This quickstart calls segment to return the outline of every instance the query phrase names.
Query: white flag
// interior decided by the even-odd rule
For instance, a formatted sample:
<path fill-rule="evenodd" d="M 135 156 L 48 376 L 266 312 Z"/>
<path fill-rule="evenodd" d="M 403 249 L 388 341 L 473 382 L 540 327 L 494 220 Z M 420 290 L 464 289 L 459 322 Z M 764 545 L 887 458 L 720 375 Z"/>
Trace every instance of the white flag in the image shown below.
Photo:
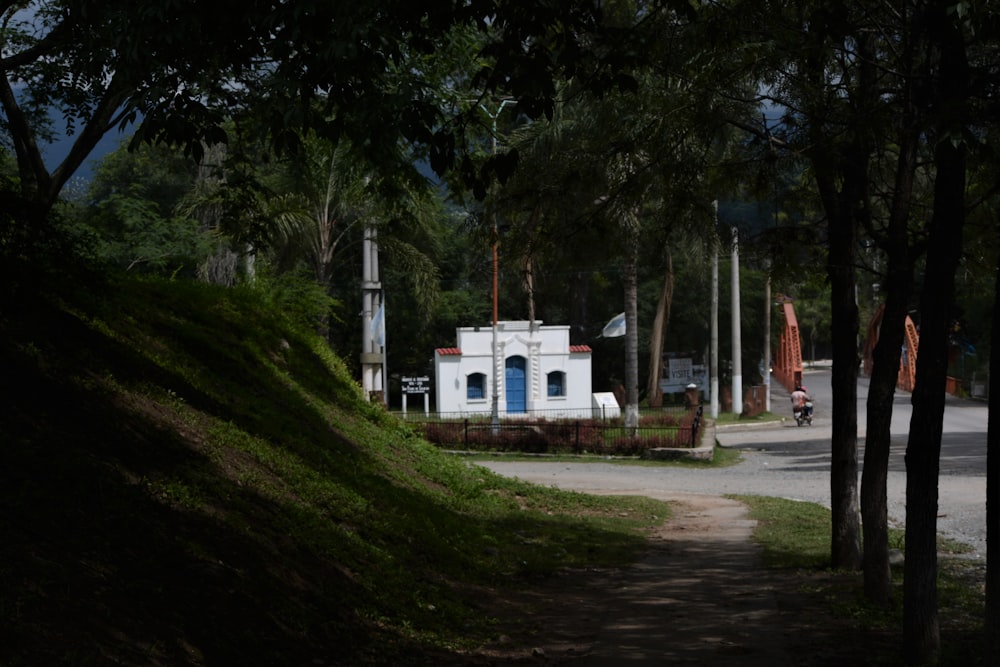
<path fill-rule="evenodd" d="M 385 333 L 384 310 L 384 304 L 380 304 L 379 308 L 376 312 L 372 319 L 370 327 L 370 332 L 373 342 L 380 347 L 385 345 Z"/>
<path fill-rule="evenodd" d="M 601 335 L 606 338 L 625 336 L 626 328 L 625 313 L 623 312 L 611 319 L 604 327 Z"/>

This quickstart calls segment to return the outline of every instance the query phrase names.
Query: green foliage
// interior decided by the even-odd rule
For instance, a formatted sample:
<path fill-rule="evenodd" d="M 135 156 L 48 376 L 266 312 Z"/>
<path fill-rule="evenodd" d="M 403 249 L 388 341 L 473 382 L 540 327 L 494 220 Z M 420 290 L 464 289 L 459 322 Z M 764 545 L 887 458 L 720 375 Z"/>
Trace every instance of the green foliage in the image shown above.
<path fill-rule="evenodd" d="M 201 230 L 198 220 L 178 216 L 162 217 L 154 202 L 121 195 L 112 195 L 92 210 L 89 220 L 100 240 L 97 250 L 98 257 L 128 271 L 137 270 L 165 275 L 184 275 L 193 278 L 197 266 L 209 253 L 214 244 L 213 238 Z"/>
<path fill-rule="evenodd" d="M 92 204 L 98 204 L 115 196 L 140 199 L 148 202 L 162 215 L 170 214 L 194 185 L 197 164 L 177 151 L 165 146 L 143 146 L 131 151 L 123 144 L 116 150 L 102 157 L 87 188 L 86 200 Z"/>
<path fill-rule="evenodd" d="M 324 319 L 335 317 L 343 310 L 343 304 L 331 297 L 326 289 L 316 283 L 312 276 L 305 272 L 282 272 L 262 271 L 257 274 L 257 280 L 250 286 L 274 312 L 279 312 L 297 327 L 307 330 L 315 330 Z"/>
<path fill-rule="evenodd" d="M 817 357 L 817 351 L 822 352 L 829 349 L 831 318 L 831 301 L 829 284 L 825 281 L 823 272 L 806 272 L 795 282 L 790 281 L 780 287 L 780 292 L 783 296 L 791 299 L 799 328 L 803 359 L 814 361 Z M 778 334 L 783 323 L 779 315 L 778 322 Z M 821 353 L 818 358 L 824 358 Z"/>
<path fill-rule="evenodd" d="M 98 259 L 125 270 L 166 275 L 194 276 L 198 265 L 208 256 L 215 242 L 196 219 L 174 213 L 177 206 L 193 185 L 194 163 L 175 152 L 162 147 L 146 147 L 134 153 L 121 148 L 105 157 L 98 167 L 86 193 L 86 208 L 78 207 L 74 214 L 78 219 L 74 225 L 78 231 L 87 230 L 94 240 L 94 253 Z"/>

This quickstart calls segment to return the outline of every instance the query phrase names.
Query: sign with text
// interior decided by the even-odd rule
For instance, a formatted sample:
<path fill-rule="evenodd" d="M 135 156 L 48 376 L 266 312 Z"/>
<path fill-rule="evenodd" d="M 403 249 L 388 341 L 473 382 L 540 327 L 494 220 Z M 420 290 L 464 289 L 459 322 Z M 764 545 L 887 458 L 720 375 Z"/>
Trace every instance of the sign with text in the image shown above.
<path fill-rule="evenodd" d="M 694 364 L 691 358 L 669 358 L 666 363 L 665 372 L 660 384 L 662 390 L 665 394 L 672 393 L 683 393 L 689 384 L 694 384 L 700 389 L 704 390 L 704 383 L 706 375 L 706 367 L 702 364 Z"/>
<path fill-rule="evenodd" d="M 673 358 L 668 360 L 668 379 L 673 383 L 678 383 L 682 382 L 686 384 L 692 377 L 692 372 L 693 366 L 692 359 L 688 358 Z"/>
<path fill-rule="evenodd" d="M 430 386 L 430 380 L 429 376 L 410 377 L 404 376 L 401 379 L 401 386 L 403 394 L 425 394 L 429 392 Z"/>

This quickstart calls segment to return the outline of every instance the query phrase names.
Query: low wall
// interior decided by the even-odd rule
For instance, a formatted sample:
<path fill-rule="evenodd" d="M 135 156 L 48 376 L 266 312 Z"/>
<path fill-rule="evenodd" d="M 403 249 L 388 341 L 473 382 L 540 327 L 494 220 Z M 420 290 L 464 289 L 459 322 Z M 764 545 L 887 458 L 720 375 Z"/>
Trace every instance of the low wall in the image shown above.
<path fill-rule="evenodd" d="M 715 420 L 703 417 L 699 434 L 699 443 L 697 447 L 681 448 L 652 448 L 643 453 L 642 458 L 652 460 L 686 460 L 713 461 L 716 441 Z"/>

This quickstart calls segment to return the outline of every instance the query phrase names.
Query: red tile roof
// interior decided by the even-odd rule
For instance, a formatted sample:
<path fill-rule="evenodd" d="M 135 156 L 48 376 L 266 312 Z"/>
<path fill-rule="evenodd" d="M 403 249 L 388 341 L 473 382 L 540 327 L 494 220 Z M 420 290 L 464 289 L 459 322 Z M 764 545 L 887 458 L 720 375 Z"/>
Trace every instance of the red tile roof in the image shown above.
<path fill-rule="evenodd" d="M 593 350 L 587 345 L 571 345 L 569 349 L 570 353 L 589 353 Z"/>
<path fill-rule="evenodd" d="M 445 348 L 437 348 L 436 353 L 441 356 L 462 356 L 461 348 L 450 347 Z"/>

